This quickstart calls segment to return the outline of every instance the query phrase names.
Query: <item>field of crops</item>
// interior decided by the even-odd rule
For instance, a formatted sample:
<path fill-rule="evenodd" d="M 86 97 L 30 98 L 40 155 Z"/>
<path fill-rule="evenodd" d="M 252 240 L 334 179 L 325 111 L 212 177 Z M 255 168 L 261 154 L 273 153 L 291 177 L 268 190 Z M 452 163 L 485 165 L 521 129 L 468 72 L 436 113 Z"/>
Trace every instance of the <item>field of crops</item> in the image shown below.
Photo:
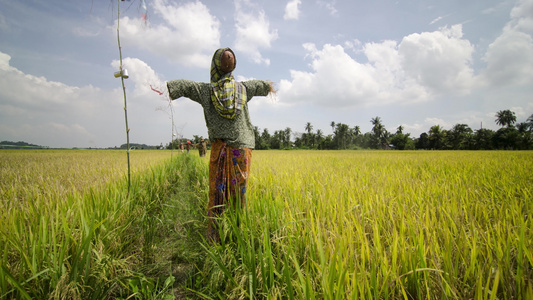
<path fill-rule="evenodd" d="M 125 151 L 114 150 L 0 150 L 0 198 L 5 201 L 9 200 L 39 197 L 53 198 L 64 197 L 71 193 L 83 192 L 89 188 L 95 189 L 107 184 L 112 181 L 118 180 L 127 176 L 127 157 Z M 171 157 L 170 151 L 131 151 L 130 156 L 132 173 L 140 172 Z"/>
<path fill-rule="evenodd" d="M 294 295 L 296 299 L 380 299 L 404 298 L 409 299 L 519 299 L 533 296 L 533 229 L 532 224 L 533 152 L 429 152 L 295 151 L 291 152 L 255 151 L 253 156 L 251 183 L 247 209 L 239 226 L 228 221 L 232 233 L 227 233 L 229 243 L 209 252 L 219 269 L 205 282 L 211 290 L 223 290 L 225 296 L 239 298 L 253 295 L 262 297 Z M 227 280 L 216 280 L 222 273 Z"/>
<path fill-rule="evenodd" d="M 230 299 L 253 298 L 338 299 L 533 299 L 533 229 L 531 217 L 533 210 L 533 153 L 516 151 L 473 152 L 467 151 L 254 151 L 247 203 L 243 212 L 226 211 L 221 228 L 222 242 L 214 245 L 199 240 L 186 246 L 165 247 L 172 235 L 184 240 L 205 230 L 205 220 L 186 204 L 194 205 L 201 214 L 205 211 L 207 160 L 193 155 L 178 155 L 171 165 L 168 151 L 134 152 L 132 162 L 136 173 L 131 196 L 124 193 L 125 152 L 108 161 L 120 163 L 111 167 L 99 152 L 89 152 L 87 157 L 66 158 L 70 152 L 23 152 L 0 152 L 2 194 L 4 201 L 2 210 L 0 288 L 0 297 L 98 298 L 103 296 L 160 299 L 187 291 L 189 297 Z M 178 270 L 188 259 L 193 265 L 186 281 L 174 281 Z M 37 158 L 23 160 L 24 153 L 34 153 Z M 170 266 L 155 270 L 156 263 Z M 147 282 L 147 289 L 134 282 Z M 105 184 L 119 178 L 119 184 Z"/>
<path fill-rule="evenodd" d="M 0 299 L 101 299 L 136 294 L 133 290 L 137 286 L 128 286 L 128 281 L 145 277 L 139 273 L 139 268 L 154 251 L 150 247 L 156 234 L 155 220 L 160 216 L 162 199 L 170 198 L 171 189 L 181 176 L 175 163 L 178 153 L 169 151 L 134 151 L 130 152 L 132 180 L 131 193 L 128 193 L 127 166 L 126 152 L 118 150 L 0 150 Z"/>

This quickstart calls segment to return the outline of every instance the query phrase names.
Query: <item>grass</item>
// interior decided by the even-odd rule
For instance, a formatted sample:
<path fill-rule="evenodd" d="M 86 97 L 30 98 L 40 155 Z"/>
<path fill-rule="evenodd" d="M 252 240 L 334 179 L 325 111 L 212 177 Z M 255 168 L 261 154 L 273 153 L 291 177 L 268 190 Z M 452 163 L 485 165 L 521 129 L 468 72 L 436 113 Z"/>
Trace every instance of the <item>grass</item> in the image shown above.
<path fill-rule="evenodd" d="M 533 161 L 532 152 L 380 152 L 254 151 L 249 201 L 237 224 L 235 214 L 227 214 L 226 242 L 207 250 L 214 263 L 205 273 L 203 293 L 215 298 L 279 298 L 314 299 L 376 298 L 391 299 L 464 299 L 469 298 L 530 299 L 533 295 L 533 231 L 530 218 L 532 211 Z"/>
<path fill-rule="evenodd" d="M 2 194 L 14 197 L 3 204 L 0 234 L 0 298 L 147 299 L 188 298 L 223 299 L 533 299 L 533 240 L 532 215 L 533 153 L 516 151 L 471 152 L 467 151 L 254 151 L 246 208 L 242 211 L 226 211 L 221 220 L 221 244 L 212 245 L 204 241 L 207 188 L 207 160 L 191 155 L 177 155 L 175 160 L 149 158 L 145 168 L 134 169 L 131 194 L 127 197 L 123 151 L 116 171 L 99 171 L 98 165 L 106 160 L 93 151 L 98 163 L 91 162 L 90 155 L 83 161 L 79 156 L 62 166 L 39 169 L 39 159 L 33 158 L 30 170 L 19 170 L 21 178 L 43 177 L 34 188 L 2 179 Z M 77 168 L 89 167 L 75 176 L 66 176 L 73 161 L 81 161 Z M 58 164 L 69 152 L 56 154 Z M 140 167 L 135 161 L 138 152 L 133 151 L 133 168 Z M 98 183 L 99 176 L 107 176 L 107 182 Z M 0 155 L 3 173 L 7 162 Z"/>
<path fill-rule="evenodd" d="M 16 160 L 23 166 L 20 177 L 11 177 L 11 184 L 3 182 L 3 195 L 9 195 L 0 214 L 1 223 L 0 234 L 0 298 L 45 299 L 103 299 L 107 298 L 140 299 L 163 299 L 171 295 L 183 293 L 188 294 L 182 286 L 190 276 L 196 257 L 191 251 L 175 252 L 181 249 L 196 247 L 200 236 L 196 232 L 202 230 L 204 205 L 200 203 L 206 195 L 199 186 L 205 185 L 207 168 L 197 157 L 182 155 L 170 161 L 170 152 L 161 151 L 165 158 L 158 159 L 159 152 L 132 152 L 135 171 L 129 196 L 124 175 L 124 163 L 117 171 L 115 152 L 60 152 L 27 152 L 1 153 L 11 161 L 2 160 L 2 164 L 12 166 L 8 169 L 13 171 Z M 16 179 L 23 180 L 38 176 L 40 180 L 27 180 L 33 185 L 26 187 Z M 56 183 L 67 188 L 57 191 L 47 183 Z M 109 178 L 107 183 L 95 179 L 103 174 Z M 62 172 L 53 170 L 71 165 Z M 144 158 L 144 170 L 140 165 Z M 180 240 L 187 235 L 192 238 Z M 78 177 L 72 174 L 85 174 Z"/>

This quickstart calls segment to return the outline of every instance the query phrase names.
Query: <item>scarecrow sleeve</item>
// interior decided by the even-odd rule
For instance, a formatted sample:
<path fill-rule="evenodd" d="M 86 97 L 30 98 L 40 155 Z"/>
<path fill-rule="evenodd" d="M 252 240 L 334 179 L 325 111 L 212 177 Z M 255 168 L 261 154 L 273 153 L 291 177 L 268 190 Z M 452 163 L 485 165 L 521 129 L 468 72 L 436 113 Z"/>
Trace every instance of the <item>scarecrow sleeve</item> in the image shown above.
<path fill-rule="evenodd" d="M 173 100 L 182 97 L 186 97 L 192 100 L 197 102 L 202 103 L 203 95 L 206 91 L 209 95 L 209 83 L 201 83 L 193 81 L 181 79 L 166 82 L 170 98 Z"/>
<path fill-rule="evenodd" d="M 269 93 L 271 89 L 270 82 L 261 80 L 250 80 L 248 81 L 244 81 L 241 83 L 245 86 L 247 95 L 247 101 L 249 101 L 255 96 L 267 96 Z"/>

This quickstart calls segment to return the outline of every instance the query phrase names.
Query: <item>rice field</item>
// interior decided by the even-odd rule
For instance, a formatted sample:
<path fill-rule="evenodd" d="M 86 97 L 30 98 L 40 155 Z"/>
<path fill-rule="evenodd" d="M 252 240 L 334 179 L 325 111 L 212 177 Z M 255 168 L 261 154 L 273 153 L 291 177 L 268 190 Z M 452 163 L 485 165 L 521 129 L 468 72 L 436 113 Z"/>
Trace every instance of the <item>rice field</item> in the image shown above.
<path fill-rule="evenodd" d="M 190 213 L 192 204 L 201 213 L 205 211 L 207 199 L 207 160 L 194 155 L 177 155 L 171 164 L 168 151 L 132 151 L 133 182 L 132 195 L 125 194 L 126 153 L 51 151 L 35 152 L 0 152 L 2 199 L 0 297 L 100 299 L 105 298 L 166 299 L 173 297 L 214 299 L 533 299 L 533 229 L 531 217 L 533 210 L 533 152 L 515 151 L 254 151 L 246 205 L 243 211 L 226 210 L 221 223 L 221 243 L 213 245 L 200 239 L 181 248 L 169 243 L 168 239 L 184 240 L 205 231 L 205 218 Z M 195 265 L 187 279 L 175 283 L 176 271 L 188 259 Z M 157 273 L 147 267 L 156 263 L 169 265 Z M 148 282 L 150 288 L 132 282 Z M 192 225 L 195 231 L 183 234 Z M 164 278 L 145 281 L 151 276 Z"/>
<path fill-rule="evenodd" d="M 1 150 L 0 155 L 0 194 L 2 198 L 0 213 L 0 299 L 103 299 L 135 294 L 124 282 L 138 277 L 138 268 L 153 252 L 150 248 L 154 235 L 154 221 L 160 209 L 162 198 L 169 198 L 170 190 L 178 177 L 175 164 L 171 164 L 171 151 L 134 151 L 130 153 L 132 168 L 132 193 L 127 193 L 127 161 L 125 151 L 107 150 Z"/>
<path fill-rule="evenodd" d="M 225 244 L 209 249 L 209 255 L 216 262 L 207 273 L 205 284 L 209 286 L 208 290 L 223 290 L 223 295 L 228 298 L 369 299 L 529 299 L 533 296 L 533 229 L 532 224 L 533 152 L 481 152 L 451 151 L 447 152 L 343 151 L 254 151 L 247 208 L 241 218 L 229 216 Z"/>
<path fill-rule="evenodd" d="M 0 197 L 4 203 L 9 200 L 21 200 L 32 197 L 61 198 L 73 193 L 82 193 L 89 189 L 97 189 L 113 181 L 119 180 L 127 176 L 127 159 L 125 150 L 23 150 L 0 150 Z M 171 158 L 171 151 L 152 150 L 130 151 L 132 173 L 138 173 L 166 160 Z"/>

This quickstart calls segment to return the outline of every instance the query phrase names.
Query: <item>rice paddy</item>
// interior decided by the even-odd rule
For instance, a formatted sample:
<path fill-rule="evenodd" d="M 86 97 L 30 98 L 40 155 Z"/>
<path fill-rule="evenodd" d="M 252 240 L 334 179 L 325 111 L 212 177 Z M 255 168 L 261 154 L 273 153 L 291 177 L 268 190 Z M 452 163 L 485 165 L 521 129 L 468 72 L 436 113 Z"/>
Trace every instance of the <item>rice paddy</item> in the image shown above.
<path fill-rule="evenodd" d="M 87 157 L 69 157 L 70 151 L 14 152 L 0 152 L 2 197 L 3 201 L 1 239 L 0 297 L 88 298 L 109 297 L 164 299 L 169 296 L 179 297 L 185 289 L 189 298 L 243 299 L 533 299 L 533 229 L 531 217 L 533 210 L 533 153 L 524 151 L 254 151 L 246 206 L 243 211 L 225 211 L 221 228 L 222 243 L 213 245 L 199 239 L 192 248 L 169 248 L 157 241 L 177 236 L 184 240 L 184 224 L 195 224 L 197 236 L 204 231 L 205 218 L 195 215 L 191 221 L 181 219 L 180 207 L 186 203 L 193 205 L 200 214 L 205 211 L 207 188 L 207 160 L 191 155 L 179 155 L 171 164 L 168 151 L 132 151 L 132 166 L 136 177 L 130 197 L 124 193 L 125 152 L 108 160 L 99 152 L 88 152 Z M 195 261 L 188 279 L 179 283 L 171 280 L 184 257 Z M 132 283 L 144 276 L 165 277 L 145 290 Z M 145 267 L 154 263 L 160 255 L 170 267 L 154 274 Z M 178 179 L 184 179 L 189 191 L 171 192 Z M 34 159 L 23 158 L 25 153 L 36 154 Z"/>

